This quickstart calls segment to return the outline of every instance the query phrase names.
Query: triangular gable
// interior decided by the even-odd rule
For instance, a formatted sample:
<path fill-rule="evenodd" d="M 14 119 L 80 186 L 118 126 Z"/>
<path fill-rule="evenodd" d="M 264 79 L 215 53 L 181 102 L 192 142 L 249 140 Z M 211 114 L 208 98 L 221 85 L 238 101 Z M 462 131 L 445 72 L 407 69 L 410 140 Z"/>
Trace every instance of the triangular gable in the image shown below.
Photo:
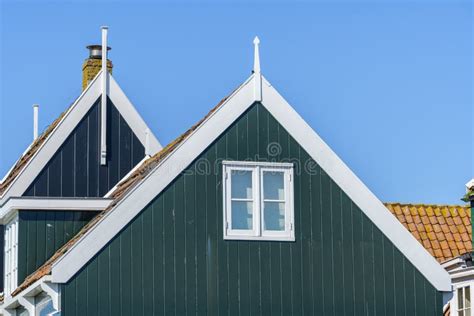
<path fill-rule="evenodd" d="M 100 71 L 94 79 L 67 111 L 63 113 L 33 145 L 34 151 L 30 152 L 28 157 L 23 156 L 16 165 L 4 179 L 9 181 L 4 186 L 2 193 L 1 191 L 0 206 L 6 202 L 9 197 L 21 196 L 47 164 L 56 152 L 75 128 L 81 120 L 89 111 L 101 94 L 101 84 L 102 72 Z M 109 77 L 108 96 L 118 111 L 142 144 L 149 147 L 150 154 L 153 154 L 161 150 L 161 146 L 157 139 L 149 130 L 146 124 L 121 89 L 110 73 L 106 73 Z M 149 136 L 147 140 L 147 132 Z"/>
<path fill-rule="evenodd" d="M 121 197 L 112 210 L 104 214 L 93 229 L 88 230 L 65 254 L 52 263 L 52 281 L 58 283 L 65 283 L 72 277 L 166 187 L 181 172 L 215 140 L 241 115 L 260 98 L 262 104 L 288 132 L 308 153 L 365 214 L 424 276 L 438 291 L 451 291 L 451 285 L 449 275 L 436 261 L 398 221 L 363 183 L 358 178 L 264 78 L 261 87 L 261 95 L 254 90 L 260 87 L 260 77 L 253 75 L 199 125 L 174 147 L 170 153 L 161 158 L 151 172 L 145 175 L 142 181 L 134 185 Z"/>

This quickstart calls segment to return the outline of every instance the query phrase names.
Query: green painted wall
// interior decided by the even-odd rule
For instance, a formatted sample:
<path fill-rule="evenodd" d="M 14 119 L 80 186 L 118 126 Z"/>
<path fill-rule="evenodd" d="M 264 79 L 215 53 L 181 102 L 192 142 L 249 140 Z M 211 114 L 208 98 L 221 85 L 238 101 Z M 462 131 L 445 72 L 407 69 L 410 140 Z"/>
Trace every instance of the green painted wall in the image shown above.
<path fill-rule="evenodd" d="M 441 315 L 442 297 L 381 233 L 358 208 L 261 105 L 257 104 L 246 113 L 171 184 L 69 282 L 62 287 L 62 315 L 280 315 Z M 295 172 L 295 242 L 223 241 L 221 159 L 291 161 L 300 166 Z"/>
<path fill-rule="evenodd" d="M 69 240 L 88 222 L 97 214 L 97 212 L 83 211 L 47 211 L 29 210 L 19 212 L 18 261 L 18 284 L 22 283 L 26 277 L 35 271 L 51 257 L 54 253 L 57 250 Z"/>

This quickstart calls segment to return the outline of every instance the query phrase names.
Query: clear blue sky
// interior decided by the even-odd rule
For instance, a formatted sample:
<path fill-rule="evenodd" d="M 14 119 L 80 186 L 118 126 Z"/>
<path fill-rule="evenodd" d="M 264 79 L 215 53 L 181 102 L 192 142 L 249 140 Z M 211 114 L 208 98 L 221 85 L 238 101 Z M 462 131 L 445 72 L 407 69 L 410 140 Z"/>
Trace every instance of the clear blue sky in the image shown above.
<path fill-rule="evenodd" d="M 110 57 L 114 64 L 114 76 L 163 144 L 167 143 L 197 121 L 213 106 L 250 75 L 253 56 L 252 38 L 256 35 L 260 36 L 262 72 L 303 117 L 382 201 L 394 201 L 418 203 L 458 203 L 465 190 L 464 184 L 473 177 L 473 15 L 471 2 L 454 0 L 394 1 L 378 1 L 272 2 L 207 2 L 203 4 L 182 3 L 178 4 L 123 1 L 108 1 L 101 4 L 75 1 L 55 2 L 24 1 L 19 4 L 4 0 L 1 5 L 0 175 L 4 175 L 32 140 L 32 103 L 40 103 L 40 129 L 44 130 L 81 92 L 81 65 L 87 54 L 86 45 L 100 42 L 100 25 L 109 25 Z"/>

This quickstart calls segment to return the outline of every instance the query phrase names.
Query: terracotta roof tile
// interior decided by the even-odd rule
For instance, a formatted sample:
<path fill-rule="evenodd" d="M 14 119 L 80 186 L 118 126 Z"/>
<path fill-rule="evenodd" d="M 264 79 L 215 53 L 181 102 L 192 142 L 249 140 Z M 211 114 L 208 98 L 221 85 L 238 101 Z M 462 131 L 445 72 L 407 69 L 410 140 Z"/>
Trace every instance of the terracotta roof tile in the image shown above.
<path fill-rule="evenodd" d="M 417 223 L 416 225 L 412 224 L 404 225 L 412 234 L 440 263 L 458 256 L 472 251 L 472 239 L 471 210 L 468 206 L 450 205 L 436 205 L 385 203 L 386 207 L 395 215 L 400 222 Z M 419 221 L 424 223 L 420 225 Z"/>

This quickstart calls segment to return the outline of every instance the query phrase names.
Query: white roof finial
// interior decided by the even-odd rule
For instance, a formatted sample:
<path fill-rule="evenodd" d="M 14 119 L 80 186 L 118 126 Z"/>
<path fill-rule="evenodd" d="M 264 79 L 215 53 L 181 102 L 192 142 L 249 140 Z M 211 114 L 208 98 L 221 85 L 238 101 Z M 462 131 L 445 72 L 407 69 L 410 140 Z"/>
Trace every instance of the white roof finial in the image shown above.
<path fill-rule="evenodd" d="M 254 83 L 254 97 L 255 101 L 262 101 L 262 79 L 260 66 L 259 47 L 260 39 L 256 36 L 253 41 L 254 45 L 254 65 L 253 69 Z"/>
<path fill-rule="evenodd" d="M 254 39 L 253 44 L 254 42 L 254 65 L 253 72 L 259 74 L 260 72 L 260 64 L 259 49 L 259 45 L 260 41 L 257 35 Z"/>

